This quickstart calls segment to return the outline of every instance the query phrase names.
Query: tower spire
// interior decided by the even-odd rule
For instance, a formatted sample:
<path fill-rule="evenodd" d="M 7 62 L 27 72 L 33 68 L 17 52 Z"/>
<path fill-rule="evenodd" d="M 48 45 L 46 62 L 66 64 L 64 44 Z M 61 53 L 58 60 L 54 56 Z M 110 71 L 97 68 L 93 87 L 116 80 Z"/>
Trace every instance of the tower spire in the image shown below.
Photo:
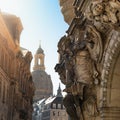
<path fill-rule="evenodd" d="M 39 40 L 39 48 L 41 48 L 41 40 Z"/>
<path fill-rule="evenodd" d="M 59 85 L 57 92 L 57 97 L 63 97 L 62 94 L 62 89 L 61 91 L 60 82 Z"/>

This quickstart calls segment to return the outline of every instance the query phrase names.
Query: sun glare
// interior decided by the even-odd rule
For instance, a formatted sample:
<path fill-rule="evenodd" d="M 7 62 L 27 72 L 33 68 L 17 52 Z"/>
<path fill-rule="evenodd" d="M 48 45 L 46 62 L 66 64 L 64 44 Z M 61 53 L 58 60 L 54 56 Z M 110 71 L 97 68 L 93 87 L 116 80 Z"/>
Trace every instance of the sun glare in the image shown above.
<path fill-rule="evenodd" d="M 3 12 L 16 13 L 19 7 L 19 0 L 0 0 L 0 10 Z"/>

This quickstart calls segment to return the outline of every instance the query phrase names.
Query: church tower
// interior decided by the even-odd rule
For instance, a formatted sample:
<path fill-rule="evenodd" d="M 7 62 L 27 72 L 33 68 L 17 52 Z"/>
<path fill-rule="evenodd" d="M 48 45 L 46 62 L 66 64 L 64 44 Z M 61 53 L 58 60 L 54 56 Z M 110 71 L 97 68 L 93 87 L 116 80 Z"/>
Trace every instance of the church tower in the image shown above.
<path fill-rule="evenodd" d="M 44 57 L 45 57 L 43 49 L 42 50 L 41 45 L 39 45 L 39 48 L 38 48 L 34 57 L 34 65 L 33 70 L 43 70 L 44 71 L 45 70 L 44 61 Z"/>
<path fill-rule="evenodd" d="M 57 97 L 63 97 L 61 87 L 60 86 L 60 82 L 59 85 L 57 92 Z"/>
<path fill-rule="evenodd" d="M 42 50 L 41 45 L 39 45 L 39 47 L 36 52 L 34 56 L 34 65 L 32 74 L 33 80 L 35 87 L 35 95 L 33 99 L 35 100 L 33 101 L 37 101 L 40 100 L 44 98 L 48 98 L 49 96 L 53 95 L 53 86 L 51 78 L 52 77 L 45 72 L 45 67 L 44 63 L 45 55 L 43 49 Z"/>

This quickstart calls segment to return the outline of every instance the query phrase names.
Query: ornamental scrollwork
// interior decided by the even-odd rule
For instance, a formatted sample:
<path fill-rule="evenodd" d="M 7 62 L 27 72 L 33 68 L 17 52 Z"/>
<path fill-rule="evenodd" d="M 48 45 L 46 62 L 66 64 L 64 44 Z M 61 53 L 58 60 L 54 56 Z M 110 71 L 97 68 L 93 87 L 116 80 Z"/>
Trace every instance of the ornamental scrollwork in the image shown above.
<path fill-rule="evenodd" d="M 95 22 L 99 22 L 104 24 L 108 24 L 112 26 L 114 28 L 118 30 L 120 30 L 120 1 L 118 0 L 93 0 L 91 3 L 91 4 L 87 10 L 86 9 L 85 15 L 88 19 L 94 23 Z"/>

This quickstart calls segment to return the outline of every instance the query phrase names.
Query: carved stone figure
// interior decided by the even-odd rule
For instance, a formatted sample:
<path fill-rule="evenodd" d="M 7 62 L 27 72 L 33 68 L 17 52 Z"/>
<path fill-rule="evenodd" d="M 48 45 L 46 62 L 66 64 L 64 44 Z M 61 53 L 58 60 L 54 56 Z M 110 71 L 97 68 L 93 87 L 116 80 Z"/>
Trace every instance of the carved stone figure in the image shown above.
<path fill-rule="evenodd" d="M 62 37 L 58 45 L 58 51 L 60 55 L 59 64 L 57 64 L 55 68 L 58 73 L 59 73 L 61 81 L 66 85 L 66 87 L 64 91 L 68 93 L 68 94 L 64 99 L 64 104 L 66 108 L 68 113 L 70 116 L 72 120 L 78 120 L 82 118 L 82 115 L 79 101 L 80 97 L 78 97 L 77 93 L 81 92 L 80 88 L 81 89 L 80 85 L 78 86 L 77 84 L 77 91 L 79 92 L 76 92 L 76 85 L 73 84 L 75 83 L 74 78 L 75 74 L 74 73 L 74 64 L 75 62 L 73 50 L 73 41 L 69 38 L 71 37 L 67 37 L 65 36 L 63 37 Z M 72 111 L 72 115 L 71 113 Z M 82 89 L 83 91 L 83 88 Z"/>
<path fill-rule="evenodd" d="M 102 55 L 102 42 L 101 37 L 99 33 L 94 27 L 90 26 L 86 26 L 85 32 L 83 33 L 84 39 L 80 39 L 81 36 L 74 37 L 68 36 L 63 36 L 59 42 L 58 45 L 58 50 L 60 57 L 59 62 L 60 63 L 56 65 L 56 71 L 59 73 L 61 81 L 65 84 L 66 88 L 65 87 L 64 91 L 67 92 L 67 96 L 64 99 L 64 104 L 66 108 L 68 113 L 70 116 L 72 120 L 84 120 L 84 112 L 85 110 L 87 114 L 88 112 L 88 116 L 90 115 L 95 117 L 98 114 L 96 100 L 96 95 L 95 91 L 97 90 L 93 90 L 95 84 L 95 80 L 98 80 L 97 84 L 99 83 L 98 76 L 99 75 L 98 72 L 96 65 L 96 64 L 100 62 Z M 71 111 L 74 111 L 72 115 L 71 116 Z M 92 111 L 89 113 L 90 110 Z"/>
<path fill-rule="evenodd" d="M 103 46 L 101 36 L 99 32 L 97 31 L 95 27 L 88 25 L 86 30 L 85 39 L 87 42 L 87 47 L 89 51 L 91 58 L 96 62 L 100 62 L 102 57 L 103 51 Z"/>
<path fill-rule="evenodd" d="M 87 26 L 84 40 L 77 44 L 81 44 L 82 48 L 79 47 L 79 49 L 76 53 L 75 56 L 75 66 L 74 64 L 75 76 L 76 82 L 78 82 L 83 83 L 87 85 L 92 84 L 95 78 L 97 78 L 98 74 L 98 73 L 95 63 L 100 62 L 102 55 L 103 48 L 102 47 L 102 41 L 100 35 L 94 27 L 88 26 Z M 78 49 L 78 48 L 74 48 L 77 49 Z"/>
<path fill-rule="evenodd" d="M 64 41 L 65 43 L 66 36 L 63 36 L 60 40 L 58 44 L 58 48 L 59 58 L 59 62 L 55 67 L 56 73 L 57 71 L 60 77 L 61 82 L 65 85 L 66 85 L 66 78 L 65 65 L 65 61 L 63 55 L 64 57 L 65 46 Z"/>
<path fill-rule="evenodd" d="M 73 82 L 73 79 L 70 78 L 73 78 L 74 75 L 73 66 L 74 63 L 72 62 L 74 62 L 72 58 L 73 54 L 71 50 L 71 42 L 69 38 L 65 36 L 63 36 L 58 44 L 58 48 L 59 48 L 58 50 L 60 58 L 59 56 L 59 64 L 56 65 L 56 68 L 55 68 L 58 73 L 59 73 L 61 81 L 65 86 L 66 84 L 66 88 L 70 87 Z"/>
<path fill-rule="evenodd" d="M 86 86 L 85 86 L 84 90 L 84 94 L 83 99 L 84 97 L 83 108 L 85 120 L 87 119 L 94 120 L 95 120 L 95 119 L 98 115 L 99 113 L 97 103 L 96 90 L 97 92 L 96 88 L 97 86 L 93 84 L 92 85 Z"/>

